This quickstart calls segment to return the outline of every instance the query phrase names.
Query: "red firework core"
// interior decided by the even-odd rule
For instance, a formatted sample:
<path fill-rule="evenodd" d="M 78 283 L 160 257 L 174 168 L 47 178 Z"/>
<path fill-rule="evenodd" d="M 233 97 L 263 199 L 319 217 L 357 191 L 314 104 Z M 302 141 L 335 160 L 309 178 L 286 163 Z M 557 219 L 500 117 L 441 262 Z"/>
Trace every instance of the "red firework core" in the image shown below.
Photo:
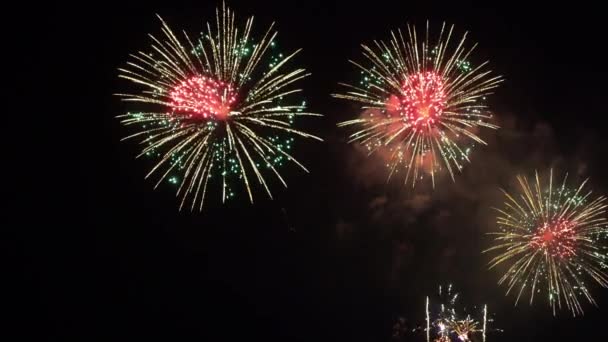
<path fill-rule="evenodd" d="M 431 126 L 439 120 L 446 104 L 446 97 L 443 78 L 439 74 L 432 72 L 419 72 L 419 73 L 408 75 L 402 87 L 402 92 L 399 98 L 399 109 L 402 115 L 406 117 L 407 122 L 415 127 L 426 126 Z"/>
<path fill-rule="evenodd" d="M 531 244 L 534 248 L 542 249 L 554 257 L 565 258 L 575 255 L 576 241 L 576 234 L 575 229 L 576 225 L 572 222 L 564 219 L 557 219 L 552 221 L 544 223 L 532 237 Z"/>
<path fill-rule="evenodd" d="M 231 110 L 231 106 L 236 102 L 236 93 L 232 85 L 204 76 L 196 75 L 185 80 L 180 83 L 170 92 L 171 102 L 170 106 L 172 107 L 174 113 L 178 113 L 194 119 L 206 119 L 211 118 L 219 120 L 226 120 Z"/>

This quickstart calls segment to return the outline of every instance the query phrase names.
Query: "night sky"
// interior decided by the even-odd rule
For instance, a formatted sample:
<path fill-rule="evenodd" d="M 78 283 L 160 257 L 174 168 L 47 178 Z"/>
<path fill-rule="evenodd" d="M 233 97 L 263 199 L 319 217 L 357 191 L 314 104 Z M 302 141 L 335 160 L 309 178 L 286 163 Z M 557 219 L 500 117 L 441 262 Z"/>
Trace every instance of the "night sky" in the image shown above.
<path fill-rule="evenodd" d="M 18 242 L 11 249 L 19 256 L 12 268 L 25 283 L 11 315 L 22 338 L 36 335 L 39 341 L 391 341 L 392 327 L 401 316 L 413 324 L 424 321 L 424 297 L 435 293 L 439 284 L 452 283 L 466 304 L 487 304 L 503 333 L 489 336 L 488 341 L 608 340 L 604 319 L 608 304 L 608 289 L 592 288 L 600 308 L 584 303 L 585 317 L 573 318 L 565 308 L 554 318 L 543 296 L 531 307 L 524 301 L 514 308 L 514 297 L 504 297 L 505 288 L 495 285 L 501 274 L 485 267 L 490 257 L 480 253 L 492 243 L 485 234 L 495 228 L 493 206 L 501 205 L 499 187 L 511 188 L 516 174 L 553 169 L 579 180 L 589 177 L 595 194 L 608 194 L 605 131 L 606 67 L 602 50 L 607 32 L 601 10 L 575 2 L 566 7 L 535 8 L 531 3 L 502 5 L 403 1 L 228 1 L 240 19 L 255 15 L 254 31 L 259 33 L 275 20 L 283 52 L 304 49 L 290 65 L 304 67 L 313 74 L 302 83 L 309 109 L 325 116 L 307 120 L 304 127 L 326 139 L 322 142 L 298 140 L 294 153 L 311 171 L 309 175 L 294 167 L 284 169 L 289 189 L 273 184 L 275 199 L 270 201 L 258 187 L 254 205 L 244 195 L 224 205 L 210 192 L 203 212 L 179 211 L 174 186 L 165 183 L 153 191 L 154 180 L 143 180 L 152 163 L 134 158 L 139 149 L 135 141 L 120 142 L 129 132 L 115 117 L 128 109 L 114 94 L 133 87 L 116 76 L 130 52 L 149 49 L 148 33 L 159 33 L 158 12 L 175 31 L 198 32 L 215 14 L 216 1 L 114 2 L 51 8 L 37 42 L 43 77 L 54 79 L 48 93 L 41 95 L 50 115 L 66 115 L 75 129 L 52 135 L 66 147 L 58 152 L 38 151 L 51 189 L 40 193 L 39 211 L 32 209 L 25 219 L 31 224 L 17 232 Z M 399 179 L 386 183 L 386 170 L 376 157 L 367 158 L 345 140 L 347 130 L 336 128 L 337 122 L 356 117 L 356 108 L 329 95 L 339 90 L 338 81 L 355 81 L 359 74 L 346 60 L 361 59 L 359 43 L 388 38 L 389 31 L 411 23 L 423 26 L 427 18 L 435 28 L 444 21 L 455 24 L 458 32 L 469 31 L 471 41 L 478 42 L 476 61 L 490 60 L 492 69 L 507 79 L 489 100 L 501 130 L 481 132 L 489 146 L 477 148 L 455 183 L 443 176 L 435 190 L 423 186 L 406 191 Z M 423 341 L 423 335 L 411 335 L 402 341 Z"/>

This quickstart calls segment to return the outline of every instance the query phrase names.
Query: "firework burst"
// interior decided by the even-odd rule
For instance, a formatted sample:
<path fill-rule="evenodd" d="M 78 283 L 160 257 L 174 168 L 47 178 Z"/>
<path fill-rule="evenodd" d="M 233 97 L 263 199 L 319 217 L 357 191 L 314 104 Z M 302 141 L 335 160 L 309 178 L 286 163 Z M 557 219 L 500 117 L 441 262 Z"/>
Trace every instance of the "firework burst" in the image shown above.
<path fill-rule="evenodd" d="M 159 173 L 157 186 L 165 180 L 178 185 L 177 195 L 181 197 L 180 209 L 190 200 L 192 210 L 197 206 L 202 209 L 208 186 L 216 178 L 221 185 L 222 202 L 234 196 L 236 184 L 243 184 L 249 198 L 253 202 L 252 184 L 257 181 L 272 198 L 265 173 L 272 173 L 286 187 L 285 182 L 278 169 L 287 162 L 292 162 L 307 171 L 290 153 L 295 137 L 322 139 L 294 128 L 294 119 L 304 116 L 321 116 L 305 111 L 305 102 L 296 98 L 301 89 L 295 88 L 294 84 L 309 75 L 304 69 L 284 70 L 286 65 L 300 50 L 285 56 L 275 51 L 276 33 L 271 25 L 261 39 L 255 42 L 251 36 L 253 17 L 249 18 L 242 28 L 236 26 L 234 13 L 224 5 L 216 13 L 216 28 L 207 23 L 207 31 L 194 41 L 184 32 L 180 39 L 161 18 L 162 34 L 160 38 L 150 35 L 152 43 L 150 52 L 134 53 L 125 67 L 120 69 L 120 77 L 133 82 L 145 89 L 133 94 L 118 94 L 124 101 L 149 106 L 145 111 L 131 112 L 120 116 L 122 124 L 138 126 L 138 131 L 124 139 L 139 138 L 143 146 L 140 156 L 151 156 L 159 159 L 146 177 Z"/>
<path fill-rule="evenodd" d="M 411 180 L 412 186 L 427 173 L 435 186 L 435 174 L 445 166 L 453 180 L 455 169 L 459 171 L 463 168 L 463 162 L 468 161 L 471 148 L 476 144 L 486 144 L 477 134 L 480 127 L 495 129 L 499 127 L 488 121 L 491 117 L 485 104 L 486 97 L 503 79 L 499 76 L 491 76 L 491 71 L 486 70 L 487 61 L 474 67 L 468 60 L 475 47 L 465 48 L 466 34 L 459 40 L 452 39 L 454 26 L 448 27 L 444 24 L 436 41 L 430 42 L 428 22 L 424 37 L 418 36 L 413 26 L 407 25 L 407 36 L 400 30 L 393 32 L 388 42 L 376 41 L 370 46 L 362 45 L 366 64 L 350 61 L 360 70 L 362 79 L 358 85 L 344 84 L 348 91 L 332 96 L 352 101 L 362 106 L 364 112 L 359 118 L 339 123 L 338 126 L 354 126 L 358 129 L 349 137 L 349 141 L 363 144 L 370 154 L 382 150 L 386 156 L 390 179 L 394 173 L 405 172 L 405 183 Z"/>
<path fill-rule="evenodd" d="M 500 264 L 506 264 L 508 268 L 498 284 L 507 283 L 507 295 L 514 289 L 517 293 L 516 304 L 524 293 L 530 292 L 530 304 L 532 304 L 535 294 L 544 293 L 547 297 L 554 314 L 564 304 L 575 315 L 584 313 L 579 298 L 585 298 L 592 304 L 596 304 L 589 291 L 585 278 L 590 278 L 604 287 L 608 287 L 607 261 L 608 253 L 606 242 L 608 235 L 608 223 L 605 216 L 607 206 L 605 197 L 601 196 L 591 199 L 591 191 L 583 190 L 587 180 L 577 187 L 570 188 L 566 186 L 567 174 L 560 185 L 553 185 L 553 174 L 551 170 L 547 184 L 542 182 L 537 172 L 532 185 L 526 177 L 517 176 L 521 192 L 513 195 L 503 190 L 506 199 L 502 208 L 498 209 L 497 223 L 501 231 L 494 233 L 496 245 L 485 251 L 495 251 L 501 253 L 490 261 L 490 269 Z"/>
<path fill-rule="evenodd" d="M 478 313 L 479 319 L 473 318 L 472 314 L 466 314 L 466 316 L 462 316 L 466 309 L 459 309 L 457 304 L 459 293 L 452 293 L 452 284 L 446 288 L 439 286 L 439 296 L 437 300 L 438 304 L 431 308 L 429 296 L 426 300 L 426 337 L 427 341 L 440 342 L 448 342 L 455 341 L 470 342 L 474 336 L 481 336 L 482 341 L 486 341 L 486 334 L 488 331 L 488 323 L 494 320 L 487 317 L 487 307 L 485 304 L 482 311 Z M 493 331 L 501 331 L 498 329 L 493 329 Z"/>

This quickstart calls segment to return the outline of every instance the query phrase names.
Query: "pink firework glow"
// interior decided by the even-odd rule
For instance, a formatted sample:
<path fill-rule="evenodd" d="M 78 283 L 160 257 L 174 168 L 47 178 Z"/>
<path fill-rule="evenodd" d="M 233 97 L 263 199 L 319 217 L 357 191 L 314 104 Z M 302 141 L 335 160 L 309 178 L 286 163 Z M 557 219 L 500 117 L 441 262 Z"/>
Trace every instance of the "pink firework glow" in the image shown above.
<path fill-rule="evenodd" d="M 399 114 L 404 117 L 408 126 L 413 126 L 413 130 L 426 127 L 431 129 L 439 119 L 446 104 L 446 95 L 444 89 L 444 83 L 442 77 L 434 72 L 420 72 L 407 76 L 402 88 L 402 93 L 399 97 L 398 108 Z"/>
<path fill-rule="evenodd" d="M 567 258 L 575 255 L 576 243 L 576 231 L 575 233 L 576 224 L 565 219 L 559 219 L 553 222 L 548 222 L 543 224 L 532 238 L 530 243 L 532 247 L 543 250 L 551 255 L 551 256 L 561 258 Z"/>
<path fill-rule="evenodd" d="M 174 113 L 182 114 L 194 119 L 207 119 L 212 118 L 218 120 L 225 120 L 231 112 L 231 106 L 236 102 L 236 93 L 232 85 L 207 77 L 196 75 L 185 80 L 178 84 L 170 93 L 171 101 L 170 105 Z"/>

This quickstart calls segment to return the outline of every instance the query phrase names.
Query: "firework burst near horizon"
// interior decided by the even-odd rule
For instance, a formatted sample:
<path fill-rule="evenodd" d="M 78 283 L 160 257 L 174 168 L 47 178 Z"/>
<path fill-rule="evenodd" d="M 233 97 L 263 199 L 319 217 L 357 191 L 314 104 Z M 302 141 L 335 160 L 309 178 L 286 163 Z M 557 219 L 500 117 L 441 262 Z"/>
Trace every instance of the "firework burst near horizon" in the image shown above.
<path fill-rule="evenodd" d="M 362 45 L 365 63 L 351 61 L 361 72 L 361 81 L 357 84 L 341 83 L 347 90 L 332 96 L 351 101 L 359 105 L 363 111 L 357 119 L 340 122 L 338 126 L 353 126 L 356 131 L 349 136 L 349 142 L 356 142 L 364 145 L 369 153 L 380 152 L 385 155 L 389 178 L 396 173 L 405 173 L 404 182 L 414 184 L 429 174 L 434 187 L 436 174 L 445 167 L 454 181 L 454 172 L 462 170 L 464 162 L 468 162 L 472 148 L 477 144 L 486 144 L 478 135 L 479 128 L 498 129 L 496 125 L 490 122 L 491 115 L 485 103 L 486 97 L 502 81 L 502 77 L 492 75 L 485 62 L 475 66 L 469 61 L 475 46 L 467 47 L 466 33 L 459 39 L 454 38 L 454 25 L 447 27 L 444 22 L 437 38 L 432 41 L 428 22 L 425 35 L 418 35 L 414 26 L 408 25 L 405 33 L 400 30 L 392 32 L 390 41 L 375 41 L 370 45 Z"/>
<path fill-rule="evenodd" d="M 217 184 L 223 202 L 235 196 L 239 188 L 244 188 L 249 199 L 253 202 L 253 184 L 258 183 L 271 198 L 268 174 L 287 187 L 279 168 L 291 162 L 307 172 L 305 167 L 291 155 L 295 137 L 322 139 L 294 127 L 296 118 L 321 115 L 306 111 L 305 101 L 297 97 L 301 90 L 294 85 L 309 74 L 302 68 L 287 70 L 286 65 L 300 50 L 285 56 L 276 50 L 276 33 L 272 24 L 257 42 L 252 37 L 253 17 L 249 18 L 243 27 L 236 26 L 234 13 L 224 4 L 216 13 L 216 27 L 206 24 L 206 31 L 194 40 L 184 32 L 176 35 L 162 19 L 161 37 L 150 36 L 152 43 L 149 51 L 132 54 L 126 66 L 119 69 L 119 76 L 139 86 L 140 90 L 131 94 L 118 94 L 125 101 L 139 105 L 132 111 L 119 117 L 124 125 L 137 127 L 137 132 L 124 139 L 138 138 L 143 146 L 140 156 L 149 156 L 157 160 L 146 178 L 156 173 L 158 177 L 157 187 L 163 180 L 177 185 L 177 196 L 181 197 L 180 210 L 189 200 L 191 209 L 202 208 L 210 184 Z"/>
<path fill-rule="evenodd" d="M 500 332 L 502 329 L 491 328 L 487 325 L 495 320 L 488 316 L 487 305 L 483 305 L 483 309 L 474 306 L 468 311 L 466 307 L 458 308 L 457 302 L 459 297 L 459 293 L 452 293 L 452 286 L 451 284 L 446 287 L 439 286 L 438 297 L 432 302 L 428 296 L 426 298 L 426 326 L 425 330 L 427 342 L 449 342 L 454 341 L 469 342 L 481 339 L 485 342 L 488 332 Z"/>

